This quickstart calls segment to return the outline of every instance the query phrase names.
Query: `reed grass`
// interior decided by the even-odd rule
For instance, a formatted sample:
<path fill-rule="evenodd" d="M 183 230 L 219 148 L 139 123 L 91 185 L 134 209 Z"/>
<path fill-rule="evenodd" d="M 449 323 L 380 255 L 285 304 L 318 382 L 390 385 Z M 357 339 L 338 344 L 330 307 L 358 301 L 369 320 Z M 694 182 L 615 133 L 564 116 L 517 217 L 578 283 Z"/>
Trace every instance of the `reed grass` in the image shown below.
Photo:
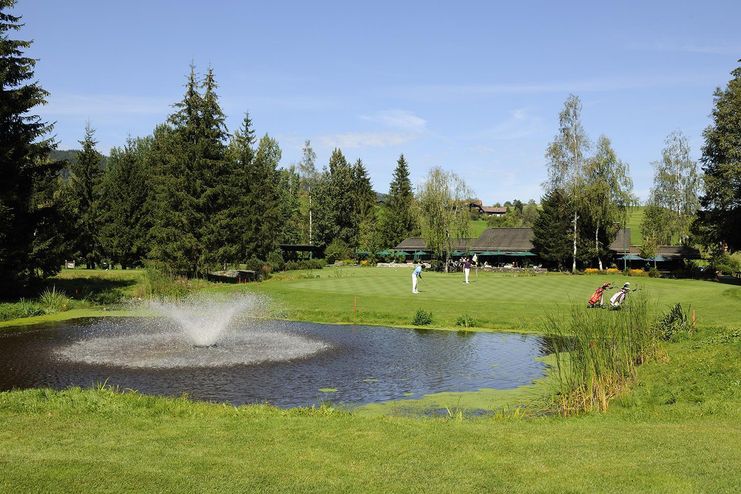
<path fill-rule="evenodd" d="M 651 319 L 648 300 L 641 294 L 637 294 L 620 310 L 586 309 L 582 306 L 572 307 L 570 318 L 548 317 L 545 324 L 547 333 L 554 335 L 554 348 L 559 390 L 555 401 L 561 415 L 573 415 L 585 412 L 607 410 L 611 399 L 626 390 L 635 379 L 637 366 L 655 357 L 658 350 L 659 328 Z"/>

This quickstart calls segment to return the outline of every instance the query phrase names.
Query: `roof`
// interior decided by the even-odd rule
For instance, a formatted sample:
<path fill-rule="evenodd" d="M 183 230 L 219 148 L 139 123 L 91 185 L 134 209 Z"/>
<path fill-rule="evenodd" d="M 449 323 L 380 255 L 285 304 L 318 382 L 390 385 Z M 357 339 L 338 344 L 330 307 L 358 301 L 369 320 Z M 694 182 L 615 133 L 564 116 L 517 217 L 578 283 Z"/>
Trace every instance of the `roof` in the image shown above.
<path fill-rule="evenodd" d="M 404 240 L 393 249 L 406 251 L 429 250 L 424 239 L 420 237 L 411 237 Z M 460 239 L 455 239 L 452 244 L 452 249 L 465 251 L 472 250 L 472 246 L 477 239 L 471 238 L 462 238 Z"/>
<path fill-rule="evenodd" d="M 473 251 L 503 251 L 526 252 L 533 249 L 532 239 L 533 233 L 531 228 L 489 228 L 483 232 L 473 245 Z"/>
<path fill-rule="evenodd" d="M 484 206 L 483 206 L 479 209 L 485 214 L 505 214 L 507 213 L 507 209 L 506 207 Z"/>
<path fill-rule="evenodd" d="M 698 259 L 701 257 L 700 252 L 695 248 L 684 246 L 672 246 L 662 245 L 657 248 L 656 253 L 657 261 L 662 260 Z M 631 260 L 633 255 L 637 257 L 637 259 L 646 260 L 640 257 L 641 246 L 631 246 L 629 249 L 629 255 L 627 256 L 627 260 Z"/>
<path fill-rule="evenodd" d="M 532 228 L 489 228 L 484 231 L 478 239 L 459 239 L 453 243 L 453 250 L 476 252 L 493 252 L 502 253 L 496 255 L 518 255 L 516 253 L 530 252 L 534 247 L 532 243 L 533 233 Z M 614 241 L 610 244 L 609 249 L 619 254 L 640 254 L 640 247 L 630 245 L 630 228 L 619 230 Z M 697 250 L 685 247 L 661 246 L 656 254 L 668 259 L 699 258 L 699 254 Z M 429 250 L 424 239 L 419 237 L 412 237 L 406 239 L 394 248 L 398 250 L 408 251 Z"/>
<path fill-rule="evenodd" d="M 608 248 L 615 252 L 621 253 L 625 253 L 628 248 L 629 250 L 631 243 L 631 228 L 625 228 L 618 231 L 615 238 Z"/>

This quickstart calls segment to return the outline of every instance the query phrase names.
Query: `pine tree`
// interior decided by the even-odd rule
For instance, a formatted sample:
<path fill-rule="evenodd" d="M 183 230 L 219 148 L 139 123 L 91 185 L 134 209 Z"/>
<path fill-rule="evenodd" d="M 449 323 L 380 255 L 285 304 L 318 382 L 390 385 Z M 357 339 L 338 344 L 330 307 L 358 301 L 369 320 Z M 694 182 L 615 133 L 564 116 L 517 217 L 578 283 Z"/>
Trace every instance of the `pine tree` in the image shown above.
<path fill-rule="evenodd" d="M 245 261 L 249 258 L 245 232 L 249 230 L 253 222 L 254 213 L 251 202 L 254 185 L 248 178 L 251 168 L 254 164 L 256 139 L 249 113 L 245 113 L 241 127 L 234 132 L 228 148 L 228 161 L 231 167 L 231 173 L 224 179 L 230 189 L 229 193 L 233 198 L 233 205 L 230 214 L 226 215 L 221 227 L 229 233 L 225 242 L 224 249 L 229 249 L 227 256 L 230 264 L 236 265 Z"/>
<path fill-rule="evenodd" d="M 325 171 L 323 179 L 320 180 L 317 188 L 316 201 L 317 218 L 316 219 L 318 244 L 327 245 L 336 239 L 348 246 L 355 247 L 357 240 L 357 232 L 353 188 L 353 172 L 345 157 L 340 149 L 335 149 L 330 157 L 328 170 Z"/>
<path fill-rule="evenodd" d="M 369 230 L 375 230 L 375 213 L 376 195 L 372 188 L 372 184 L 362 160 L 358 159 L 352 167 L 352 174 L 353 216 L 353 227 L 355 231 L 352 245 L 356 247 L 360 246 L 361 229 L 365 232 L 366 237 L 370 234 Z"/>
<path fill-rule="evenodd" d="M 542 260 L 555 264 L 560 270 L 564 267 L 572 255 L 573 240 L 572 223 L 573 206 L 569 203 L 568 199 L 561 189 L 554 188 L 541 199 L 541 211 L 533 225 L 533 243 L 535 251 Z"/>
<path fill-rule="evenodd" d="M 277 169 L 282 153 L 277 142 L 266 134 L 260 141 L 255 157 L 247 169 L 246 179 L 250 187 L 250 192 L 245 198 L 249 221 L 243 235 L 247 256 L 265 260 L 278 246 L 282 220 L 280 198 L 278 187 L 279 178 Z"/>
<path fill-rule="evenodd" d="M 151 178 L 145 165 L 145 159 L 151 145 L 151 139 L 129 139 L 124 148 L 113 148 L 101 181 L 101 190 L 100 241 L 103 253 L 115 263 L 119 263 L 124 269 L 140 265 L 147 252 L 147 235 L 151 224 L 147 208 L 150 201 L 150 182 Z"/>
<path fill-rule="evenodd" d="M 217 87 L 211 68 L 200 85 L 192 65 L 183 100 L 175 105 L 177 110 L 168 120 L 168 125 L 156 131 L 153 148 L 154 168 L 158 170 L 156 199 L 157 209 L 155 225 L 152 230 L 152 258 L 161 261 L 173 273 L 199 276 L 228 259 L 230 252 L 222 250 L 228 233 L 218 227 L 224 220 L 224 210 L 233 206 L 224 179 L 230 172 L 226 159 L 226 145 L 227 131 L 224 123 L 225 117 L 219 105 L 215 91 Z M 199 87 L 203 87 L 203 95 L 199 91 Z"/>
<path fill-rule="evenodd" d="M 418 230 L 413 210 L 414 195 L 409 177 L 409 169 L 403 153 L 397 162 L 392 181 L 390 185 L 389 194 L 385 212 L 383 240 L 387 247 L 393 247 Z"/>
<path fill-rule="evenodd" d="M 96 149 L 97 142 L 94 138 L 94 131 L 88 123 L 85 129 L 84 139 L 79 142 L 83 148 L 70 167 L 69 193 L 75 227 L 75 245 L 78 255 L 84 259 L 88 268 L 94 268 L 100 260 L 102 255 L 99 238 L 100 218 L 100 183 L 103 172 L 102 165 L 102 156 Z"/>
<path fill-rule="evenodd" d="M 21 28 L 20 18 L 7 12 L 16 4 L 14 0 L 0 0 L 0 130 L 0 221 L 0 296 L 14 295 L 26 288 L 40 275 L 51 275 L 61 266 L 60 255 L 55 242 L 59 240 L 53 229 L 59 212 L 58 205 L 48 192 L 62 163 L 52 163 L 47 158 L 54 145 L 51 138 L 42 138 L 50 133 L 52 126 L 41 121 L 40 117 L 32 113 L 35 106 L 44 104 L 48 93 L 36 82 L 32 82 L 36 60 L 24 56 L 22 51 L 30 47 L 31 42 L 10 39 L 9 32 Z"/>
<path fill-rule="evenodd" d="M 725 89 L 717 88 L 714 95 L 714 105 L 711 124 L 704 132 L 705 145 L 703 147 L 701 161 L 703 165 L 705 192 L 701 199 L 702 209 L 693 230 L 699 233 L 707 245 L 724 248 L 734 251 L 741 249 L 741 65 L 732 71 L 732 77 Z"/>

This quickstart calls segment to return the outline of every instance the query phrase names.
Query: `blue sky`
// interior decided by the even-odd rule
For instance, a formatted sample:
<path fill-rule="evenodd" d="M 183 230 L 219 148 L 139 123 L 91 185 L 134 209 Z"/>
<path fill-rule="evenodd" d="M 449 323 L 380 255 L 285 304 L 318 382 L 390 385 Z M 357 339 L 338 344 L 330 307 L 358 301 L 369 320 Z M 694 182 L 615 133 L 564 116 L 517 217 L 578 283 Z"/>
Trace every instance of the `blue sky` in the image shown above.
<path fill-rule="evenodd" d="M 55 124 L 60 149 L 77 148 L 87 121 L 94 127 L 101 152 L 123 144 L 128 136 L 145 136 L 172 111 L 171 105 L 180 99 L 191 61 L 201 73 L 213 66 L 230 131 L 237 127 L 248 110 L 259 133 L 277 137 L 283 151 L 283 166 L 299 161 L 304 140 L 311 139 L 321 169 L 336 145 L 352 160 L 363 159 L 377 191 L 387 191 L 398 155 L 403 152 L 410 164 L 413 184 L 419 184 L 433 165 L 457 172 L 486 204 L 514 199 L 539 199 L 546 174 L 545 149 L 556 133 L 560 108 L 570 92 L 582 98 L 584 127 L 593 142 L 603 133 L 610 138 L 619 157 L 630 165 L 637 195 L 645 199 L 654 177 L 651 162 L 659 159 L 665 136 L 677 129 L 687 134 L 695 157 L 699 159 L 703 129 L 709 124 L 715 88 L 726 84 L 741 55 L 741 1 L 669 2 L 322 2 L 263 2 L 164 0 L 113 2 L 84 0 L 19 0 L 15 10 L 27 23 L 20 36 L 35 41 L 28 53 L 39 60 L 35 76 L 52 95 L 38 113 Z"/>

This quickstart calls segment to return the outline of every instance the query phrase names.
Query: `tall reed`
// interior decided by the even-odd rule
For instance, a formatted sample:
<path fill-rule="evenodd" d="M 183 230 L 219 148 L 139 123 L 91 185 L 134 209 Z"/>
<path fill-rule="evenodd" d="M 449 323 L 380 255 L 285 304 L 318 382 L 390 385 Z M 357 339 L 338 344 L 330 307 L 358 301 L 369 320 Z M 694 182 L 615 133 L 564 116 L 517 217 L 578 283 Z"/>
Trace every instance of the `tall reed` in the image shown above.
<path fill-rule="evenodd" d="M 620 393 L 635 379 L 637 366 L 656 355 L 659 332 L 651 320 L 648 302 L 643 294 L 636 294 L 619 310 L 586 309 L 582 306 L 572 308 L 569 318 L 565 321 L 552 316 L 548 317 L 545 324 L 546 332 L 555 336 L 554 348 L 557 366 L 559 389 L 557 402 L 561 414 L 570 415 L 596 410 L 607 411 L 610 399 Z"/>

